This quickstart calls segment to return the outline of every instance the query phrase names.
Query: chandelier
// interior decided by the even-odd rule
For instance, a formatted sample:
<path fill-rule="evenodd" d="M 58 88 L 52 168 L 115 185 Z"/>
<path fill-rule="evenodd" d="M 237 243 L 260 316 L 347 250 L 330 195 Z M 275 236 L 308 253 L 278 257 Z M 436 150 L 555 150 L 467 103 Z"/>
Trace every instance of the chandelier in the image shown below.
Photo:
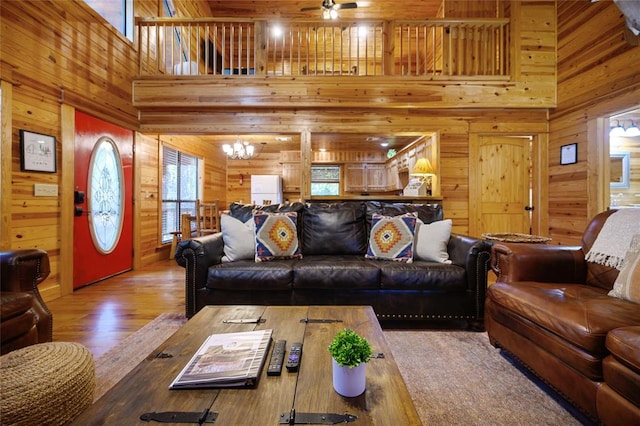
<path fill-rule="evenodd" d="M 253 157 L 255 151 L 254 146 L 249 143 L 245 141 L 240 141 L 240 137 L 233 145 L 228 144 L 224 144 L 222 147 L 223 152 L 231 159 L 248 159 Z"/>

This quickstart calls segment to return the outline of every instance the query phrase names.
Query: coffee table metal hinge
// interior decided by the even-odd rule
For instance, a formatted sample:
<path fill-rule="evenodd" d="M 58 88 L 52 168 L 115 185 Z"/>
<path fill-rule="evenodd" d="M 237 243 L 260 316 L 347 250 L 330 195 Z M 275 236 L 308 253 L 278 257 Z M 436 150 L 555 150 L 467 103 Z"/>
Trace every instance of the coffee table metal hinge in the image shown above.
<path fill-rule="evenodd" d="M 155 412 L 145 413 L 140 416 L 140 420 L 147 421 L 154 421 L 162 423 L 184 423 L 197 424 L 201 425 L 207 423 L 215 423 L 218 413 L 206 409 L 201 412 Z"/>
<path fill-rule="evenodd" d="M 301 323 L 339 323 L 343 322 L 342 320 L 338 319 L 314 319 L 306 317 L 300 320 Z"/>
<path fill-rule="evenodd" d="M 267 320 L 266 319 L 259 317 L 257 318 L 253 318 L 231 319 L 227 319 L 222 321 L 223 323 L 228 324 L 258 324 L 263 323 Z"/>
<path fill-rule="evenodd" d="M 357 416 L 346 413 L 345 414 L 331 413 L 297 413 L 294 408 L 290 413 L 281 413 L 279 423 L 291 425 L 300 424 L 335 424 L 353 422 L 357 419 Z"/>

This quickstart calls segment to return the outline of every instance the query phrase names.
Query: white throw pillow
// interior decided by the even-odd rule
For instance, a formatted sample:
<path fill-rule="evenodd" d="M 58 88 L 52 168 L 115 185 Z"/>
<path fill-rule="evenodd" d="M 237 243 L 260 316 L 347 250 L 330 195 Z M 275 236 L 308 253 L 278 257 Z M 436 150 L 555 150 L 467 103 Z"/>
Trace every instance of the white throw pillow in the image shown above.
<path fill-rule="evenodd" d="M 245 223 L 227 214 L 221 214 L 221 229 L 223 237 L 224 249 L 224 255 L 221 260 L 223 262 L 231 262 L 241 260 L 253 260 L 255 252 L 254 221 L 250 220 Z"/>
<path fill-rule="evenodd" d="M 418 219 L 415 232 L 415 256 L 416 260 L 430 261 L 451 264 L 447 250 L 447 246 L 450 238 L 452 226 L 452 219 L 447 219 L 426 224 Z"/>

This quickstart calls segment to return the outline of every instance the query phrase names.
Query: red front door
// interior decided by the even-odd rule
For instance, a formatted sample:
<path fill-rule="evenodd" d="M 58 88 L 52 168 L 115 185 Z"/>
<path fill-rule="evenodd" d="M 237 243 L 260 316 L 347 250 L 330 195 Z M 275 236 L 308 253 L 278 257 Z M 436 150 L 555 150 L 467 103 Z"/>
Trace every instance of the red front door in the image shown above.
<path fill-rule="evenodd" d="M 74 289 L 132 269 L 132 260 L 133 245 L 132 238 L 133 222 L 132 209 L 133 132 L 83 113 L 76 111 L 75 120 L 75 191 L 76 215 L 74 219 Z"/>

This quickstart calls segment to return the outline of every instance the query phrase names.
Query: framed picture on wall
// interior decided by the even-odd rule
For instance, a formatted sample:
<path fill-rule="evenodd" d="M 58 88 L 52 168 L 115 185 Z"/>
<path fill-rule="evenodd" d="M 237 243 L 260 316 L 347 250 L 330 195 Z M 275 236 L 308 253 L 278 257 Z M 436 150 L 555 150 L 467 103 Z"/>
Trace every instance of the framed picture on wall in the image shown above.
<path fill-rule="evenodd" d="M 564 165 L 577 163 L 577 143 L 571 143 L 573 144 L 561 145 L 560 156 L 560 165 Z"/>
<path fill-rule="evenodd" d="M 20 130 L 20 159 L 22 171 L 30 171 L 56 173 L 56 140 L 54 136 L 37 133 L 24 130 Z"/>

